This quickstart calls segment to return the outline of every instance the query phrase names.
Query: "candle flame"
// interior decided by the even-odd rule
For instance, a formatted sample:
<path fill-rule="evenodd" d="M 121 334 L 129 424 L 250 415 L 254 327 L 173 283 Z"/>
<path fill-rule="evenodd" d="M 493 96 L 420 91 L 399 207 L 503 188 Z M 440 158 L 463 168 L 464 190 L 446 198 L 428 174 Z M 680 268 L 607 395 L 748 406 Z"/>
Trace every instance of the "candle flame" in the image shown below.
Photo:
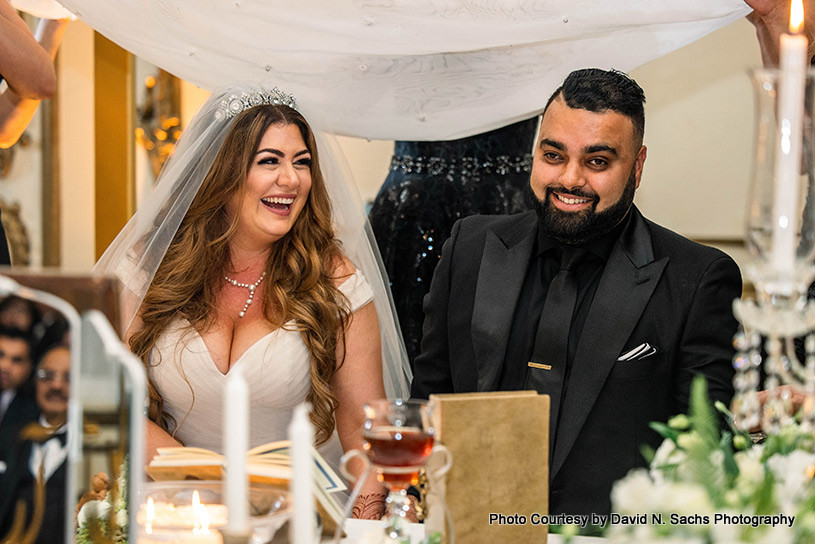
<path fill-rule="evenodd" d="M 209 528 L 210 518 L 208 511 L 205 505 L 201 504 L 199 492 L 195 490 L 192 497 L 192 505 L 193 513 L 196 517 L 195 521 L 195 525 L 193 529 L 193 534 L 198 535 L 206 535 L 210 534 Z"/>
<path fill-rule="evenodd" d="M 152 497 L 148 497 L 146 508 L 146 513 L 145 532 L 148 534 L 153 534 L 152 525 L 156 515 L 155 505 Z"/>
<path fill-rule="evenodd" d="M 790 9 L 790 17 L 789 28 L 791 33 L 798 33 L 802 30 L 804 22 L 804 13 L 803 0 L 791 0 Z"/>
<path fill-rule="evenodd" d="M 200 517 L 200 534 L 209 534 L 209 530 L 210 518 L 208 511 L 206 507 L 202 505 L 201 509 L 199 513 Z"/>

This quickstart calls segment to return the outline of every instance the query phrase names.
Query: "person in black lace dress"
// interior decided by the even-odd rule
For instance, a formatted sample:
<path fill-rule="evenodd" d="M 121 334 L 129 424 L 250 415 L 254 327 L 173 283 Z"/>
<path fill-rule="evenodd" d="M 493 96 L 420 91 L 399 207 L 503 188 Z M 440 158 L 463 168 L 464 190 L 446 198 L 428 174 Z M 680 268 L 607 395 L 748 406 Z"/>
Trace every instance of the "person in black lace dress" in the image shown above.
<path fill-rule="evenodd" d="M 375 199 L 369 215 L 370 220 L 388 276 L 410 363 L 419 353 L 424 315 L 421 302 L 429 289 L 433 273 L 440 256 L 443 243 L 447 239 L 456 220 L 473 214 L 513 214 L 531 209 L 527 191 L 532 162 L 532 150 L 539 118 L 535 117 L 494 130 L 458 140 L 417 142 L 396 141 L 389 173 Z"/>

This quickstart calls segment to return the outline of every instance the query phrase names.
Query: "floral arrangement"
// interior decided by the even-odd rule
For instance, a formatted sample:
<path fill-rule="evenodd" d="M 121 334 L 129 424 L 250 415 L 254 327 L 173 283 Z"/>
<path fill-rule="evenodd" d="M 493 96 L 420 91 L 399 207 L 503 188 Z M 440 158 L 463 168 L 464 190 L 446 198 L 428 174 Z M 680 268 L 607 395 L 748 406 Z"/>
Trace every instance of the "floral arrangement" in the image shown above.
<path fill-rule="evenodd" d="M 666 424 L 651 425 L 665 439 L 657 451 L 646 452 L 646 458 L 650 458 L 650 469 L 635 469 L 614 485 L 611 498 L 613 514 L 604 534 L 613 542 L 651 542 L 738 543 L 742 542 L 773 543 L 786 542 L 815 543 L 815 434 L 795 424 L 768 436 L 761 444 L 753 444 L 748 434 L 733 428 L 721 433 L 718 415 L 710 404 L 705 379 L 699 377 L 693 382 L 688 415 L 675 416 Z M 717 402 L 716 409 L 733 421 L 725 406 Z"/>
<path fill-rule="evenodd" d="M 123 463 L 119 471 L 119 476 L 116 482 L 119 491 L 111 494 L 106 488 L 103 493 L 96 481 L 99 475 L 94 476 L 93 491 L 85 494 L 81 506 L 77 514 L 77 525 L 76 544 L 97 544 L 101 542 L 120 544 L 127 544 L 128 538 L 128 515 L 126 506 L 127 486 L 126 487 L 127 477 L 126 471 L 127 463 Z M 118 496 L 114 501 L 113 495 Z"/>

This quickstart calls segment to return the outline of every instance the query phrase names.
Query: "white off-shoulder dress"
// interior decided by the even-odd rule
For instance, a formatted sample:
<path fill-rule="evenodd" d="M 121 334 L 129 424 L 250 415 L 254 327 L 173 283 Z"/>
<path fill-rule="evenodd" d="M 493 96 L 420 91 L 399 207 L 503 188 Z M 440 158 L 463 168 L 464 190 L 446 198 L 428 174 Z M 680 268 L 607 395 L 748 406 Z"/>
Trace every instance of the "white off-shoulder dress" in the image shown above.
<path fill-rule="evenodd" d="M 183 318 L 179 318 L 160 336 L 151 355 L 150 376 L 164 401 L 164 410 L 176 420 L 175 436 L 187 446 L 202 447 L 223 453 L 223 392 L 227 377 L 218 370 L 198 332 Z M 243 353 L 232 367 L 240 365 L 248 383 L 250 399 L 250 423 L 249 434 L 250 448 L 269 442 L 287 439 L 287 430 L 295 407 L 304 401 L 310 386 L 309 370 L 310 362 L 308 350 L 298 331 L 280 328 L 261 338 Z M 339 286 L 339 290 L 349 299 L 351 312 L 358 310 L 373 299 L 372 288 L 358 270 Z M 319 449 L 332 466 L 336 467 L 342 452 L 336 432 L 331 439 Z"/>

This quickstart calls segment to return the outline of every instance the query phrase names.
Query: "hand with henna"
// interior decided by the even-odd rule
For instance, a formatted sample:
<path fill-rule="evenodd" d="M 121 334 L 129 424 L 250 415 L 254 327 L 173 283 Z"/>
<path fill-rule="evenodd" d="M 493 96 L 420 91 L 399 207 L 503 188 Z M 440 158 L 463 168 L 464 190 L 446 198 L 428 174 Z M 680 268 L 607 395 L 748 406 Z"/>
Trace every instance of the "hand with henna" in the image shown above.
<path fill-rule="evenodd" d="M 385 514 L 386 502 L 387 494 L 375 492 L 360 495 L 356 500 L 352 510 L 352 518 L 359 519 L 372 519 L 377 520 L 382 518 Z M 411 507 L 406 514 L 408 521 L 412 523 L 419 523 L 416 507 L 416 497 L 410 496 Z"/>
<path fill-rule="evenodd" d="M 352 518 L 357 519 L 372 519 L 376 520 L 381 518 L 384 514 L 385 510 L 385 503 L 387 495 L 385 493 L 373 492 L 371 493 L 361 494 L 356 500 L 352 509 Z"/>

